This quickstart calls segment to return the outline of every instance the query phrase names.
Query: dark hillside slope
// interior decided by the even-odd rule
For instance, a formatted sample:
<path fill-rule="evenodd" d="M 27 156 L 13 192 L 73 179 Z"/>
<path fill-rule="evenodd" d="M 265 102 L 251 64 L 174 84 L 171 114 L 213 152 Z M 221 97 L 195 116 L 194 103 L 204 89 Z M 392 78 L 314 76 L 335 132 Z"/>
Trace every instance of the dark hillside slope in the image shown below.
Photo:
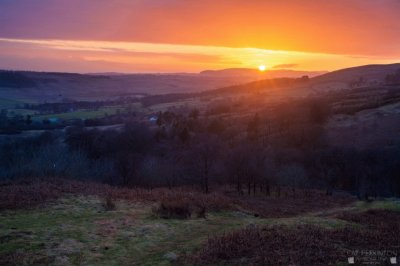
<path fill-rule="evenodd" d="M 36 86 L 36 82 L 32 79 L 26 76 L 23 72 L 11 71 L 0 71 L 0 87 L 17 88 L 29 88 L 34 87 Z"/>
<path fill-rule="evenodd" d="M 333 82 L 337 81 L 344 82 L 351 82 L 361 78 L 369 80 L 375 80 L 379 81 L 384 82 L 387 75 L 395 73 L 396 71 L 400 69 L 400 62 L 395 64 L 381 65 L 368 65 L 349 68 L 334 71 L 312 78 L 312 81 L 317 83 L 322 82 Z"/>
<path fill-rule="evenodd" d="M 32 102 L 38 101 L 57 102 L 65 98 L 76 100 L 96 100 L 107 99 L 122 96 L 139 94 L 191 93 L 206 90 L 210 90 L 235 84 L 252 81 L 251 77 L 221 77 L 205 76 L 197 74 L 140 74 L 100 75 L 69 73 L 34 72 L 24 71 L 0 71 L 0 98 L 11 100 L 15 100 L 26 99 Z"/>

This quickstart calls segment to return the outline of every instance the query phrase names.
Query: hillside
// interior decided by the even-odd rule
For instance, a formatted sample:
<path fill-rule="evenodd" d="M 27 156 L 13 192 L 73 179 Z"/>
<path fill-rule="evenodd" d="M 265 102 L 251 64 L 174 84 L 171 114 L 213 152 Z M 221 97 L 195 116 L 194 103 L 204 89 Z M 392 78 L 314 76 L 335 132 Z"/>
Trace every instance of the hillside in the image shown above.
<path fill-rule="evenodd" d="M 338 81 L 343 82 L 348 82 L 355 81 L 361 78 L 371 81 L 375 80 L 382 83 L 385 79 L 386 75 L 395 73 L 400 67 L 400 62 L 395 64 L 391 64 L 383 65 L 385 64 L 377 65 L 369 65 L 353 67 L 330 72 L 313 78 L 313 81 L 317 83 L 322 82 Z"/>
<path fill-rule="evenodd" d="M 217 70 L 207 70 L 197 74 L 122 74 L 111 73 L 97 74 L 58 73 L 42 72 L 12 71 L 0 71 L 0 97 L 3 102 L 13 101 L 33 103 L 38 102 L 59 102 L 65 99 L 94 101 L 124 96 L 143 94 L 194 93 L 205 91 L 213 91 L 221 87 L 224 92 L 226 87 L 233 87 L 239 84 L 243 88 L 255 86 L 254 80 L 266 80 L 257 85 L 258 88 L 269 84 L 269 80 L 284 78 L 298 78 L 304 76 L 311 76 L 310 82 L 306 87 L 302 86 L 310 92 L 329 89 L 338 89 L 349 88 L 351 83 L 362 85 L 380 84 L 384 82 L 386 75 L 395 73 L 400 68 L 400 64 L 393 64 L 389 65 L 369 65 L 339 70 L 330 73 L 287 70 L 271 70 L 263 72 L 253 69 L 242 68 Z"/>
<path fill-rule="evenodd" d="M 238 85 L 229 86 L 210 91 L 210 93 L 215 92 L 236 92 L 234 93 L 264 90 L 270 92 L 275 89 L 286 87 L 294 90 L 298 93 L 305 95 L 312 93 L 323 93 L 330 90 L 349 89 L 372 86 L 381 86 L 385 85 L 387 76 L 395 74 L 400 68 L 400 63 L 396 64 L 382 65 L 371 65 L 361 66 L 343 69 L 327 73 L 321 72 L 294 71 L 288 70 L 281 70 L 267 71 L 263 73 L 259 71 L 250 69 L 229 69 L 214 71 L 204 71 L 200 75 L 215 76 L 250 76 L 254 75 L 254 81 L 248 82 L 243 82 Z M 298 79 L 306 75 L 311 79 Z"/>
<path fill-rule="evenodd" d="M 122 96 L 140 94 L 154 94 L 198 92 L 204 90 L 209 90 L 234 84 L 241 83 L 252 80 L 251 77 L 216 77 L 193 74 L 136 74 L 122 75 L 109 74 L 99 75 L 68 73 L 31 72 L 21 71 L 0 71 L 0 98 L 11 100 L 21 100 L 26 99 L 30 102 L 58 102 L 65 98 L 77 100 L 92 100 L 107 99 Z"/>

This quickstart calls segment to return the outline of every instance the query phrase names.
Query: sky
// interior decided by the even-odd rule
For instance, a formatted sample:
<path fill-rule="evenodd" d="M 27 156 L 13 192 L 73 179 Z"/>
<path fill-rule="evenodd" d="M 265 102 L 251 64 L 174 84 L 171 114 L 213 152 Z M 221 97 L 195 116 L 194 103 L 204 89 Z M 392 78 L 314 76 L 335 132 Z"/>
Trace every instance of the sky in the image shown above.
<path fill-rule="evenodd" d="M 0 0 L 0 69 L 16 69 L 42 71 L 91 72 L 196 72 L 208 69 L 241 68 L 256 68 L 260 65 L 265 65 L 267 69 L 332 70 L 359 65 L 394 63 L 400 60 L 400 0 L 234 0 L 46 0 Z"/>

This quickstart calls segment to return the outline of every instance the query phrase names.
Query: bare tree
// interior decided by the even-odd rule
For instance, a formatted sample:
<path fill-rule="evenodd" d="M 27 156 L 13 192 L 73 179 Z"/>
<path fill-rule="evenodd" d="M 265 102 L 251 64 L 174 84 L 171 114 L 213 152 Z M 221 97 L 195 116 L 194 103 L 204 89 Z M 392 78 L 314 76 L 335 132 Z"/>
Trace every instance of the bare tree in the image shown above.
<path fill-rule="evenodd" d="M 190 167 L 193 171 L 195 176 L 199 177 L 200 184 L 204 192 L 207 193 L 209 192 L 210 179 L 214 173 L 220 145 L 217 137 L 209 134 L 203 134 L 197 136 L 193 141 L 194 143 L 188 152 L 189 152 L 189 157 Z"/>
<path fill-rule="evenodd" d="M 305 171 L 302 165 L 294 163 L 291 164 L 282 166 L 278 174 L 279 182 L 283 185 L 290 187 L 292 190 L 292 194 L 294 198 L 296 194 L 295 188 L 304 188 L 307 184 L 307 176 Z"/>

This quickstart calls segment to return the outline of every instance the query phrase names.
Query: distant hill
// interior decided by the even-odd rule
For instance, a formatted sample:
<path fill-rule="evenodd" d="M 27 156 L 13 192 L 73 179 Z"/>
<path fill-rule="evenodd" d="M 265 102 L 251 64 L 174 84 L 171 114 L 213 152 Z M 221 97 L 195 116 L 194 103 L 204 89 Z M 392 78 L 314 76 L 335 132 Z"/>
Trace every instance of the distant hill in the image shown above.
<path fill-rule="evenodd" d="M 108 73 L 88 74 L 18 71 L 0 71 L 0 98 L 9 101 L 22 99 L 28 102 L 58 102 L 64 99 L 83 100 L 93 100 L 108 99 L 121 96 L 140 94 L 196 93 L 204 91 L 213 91 L 219 88 L 226 90 L 233 87 L 237 89 L 248 86 L 252 87 L 269 86 L 269 81 L 245 85 L 254 81 L 271 80 L 283 78 L 298 78 L 304 76 L 311 77 L 308 88 L 315 92 L 327 90 L 344 89 L 351 87 L 349 84 L 356 82 L 361 79 L 366 81 L 365 84 L 372 85 L 384 82 L 386 75 L 395 73 L 400 68 L 400 64 L 392 64 L 390 65 L 369 65 L 344 69 L 328 73 L 324 72 L 302 71 L 280 69 L 261 72 L 256 69 L 240 68 L 217 70 L 207 70 L 197 74 L 184 73 L 168 74 L 130 74 Z"/>
<path fill-rule="evenodd" d="M 237 85 L 229 86 L 203 92 L 204 95 L 208 94 L 210 95 L 224 93 L 238 93 L 249 92 L 253 91 L 254 92 L 260 90 L 268 90 L 270 91 L 279 88 L 284 88 L 304 87 L 310 79 L 308 78 L 273 78 L 269 79 L 264 79 L 250 82 Z"/>
<path fill-rule="evenodd" d="M 25 99 L 34 102 L 56 102 L 65 98 L 79 100 L 87 100 L 108 99 L 114 97 L 139 94 L 193 93 L 206 90 L 210 90 L 235 84 L 253 81 L 253 77 L 233 76 L 222 77 L 216 76 L 206 76 L 198 74 L 122 74 L 114 73 L 92 74 L 62 73 L 19 71 L 0 71 L 0 98 L 12 100 Z"/>
<path fill-rule="evenodd" d="M 256 69 L 242 68 L 229 68 L 231 69 L 213 70 L 206 70 L 199 73 L 203 76 L 218 77 L 228 77 L 232 76 L 251 77 L 255 80 L 260 79 L 283 78 L 295 78 L 305 76 L 313 77 L 327 73 L 326 71 L 302 71 L 283 69 L 269 70 L 262 72 Z"/>
<path fill-rule="evenodd" d="M 305 75 L 314 76 L 321 72 L 315 72 L 284 70 L 277 70 L 262 72 L 251 69 L 227 69 L 215 71 L 204 71 L 200 73 L 181 73 L 161 74 L 157 73 L 141 74 L 105 73 L 86 74 L 70 73 L 44 72 L 18 71 L 10 71 L 0 70 L 0 98 L 11 100 L 25 99 L 31 102 L 58 102 L 64 99 L 85 100 L 97 100 L 137 94 L 158 94 L 181 93 L 193 93 L 215 89 L 249 82 L 262 79 L 270 79 L 278 77 L 300 77 Z"/>
<path fill-rule="evenodd" d="M 313 78 L 314 83 L 315 82 L 351 82 L 361 78 L 364 79 L 369 80 L 384 81 L 387 74 L 392 74 L 400 69 L 400 63 L 395 64 L 383 64 L 369 65 L 347 68 L 330 72 Z"/>

